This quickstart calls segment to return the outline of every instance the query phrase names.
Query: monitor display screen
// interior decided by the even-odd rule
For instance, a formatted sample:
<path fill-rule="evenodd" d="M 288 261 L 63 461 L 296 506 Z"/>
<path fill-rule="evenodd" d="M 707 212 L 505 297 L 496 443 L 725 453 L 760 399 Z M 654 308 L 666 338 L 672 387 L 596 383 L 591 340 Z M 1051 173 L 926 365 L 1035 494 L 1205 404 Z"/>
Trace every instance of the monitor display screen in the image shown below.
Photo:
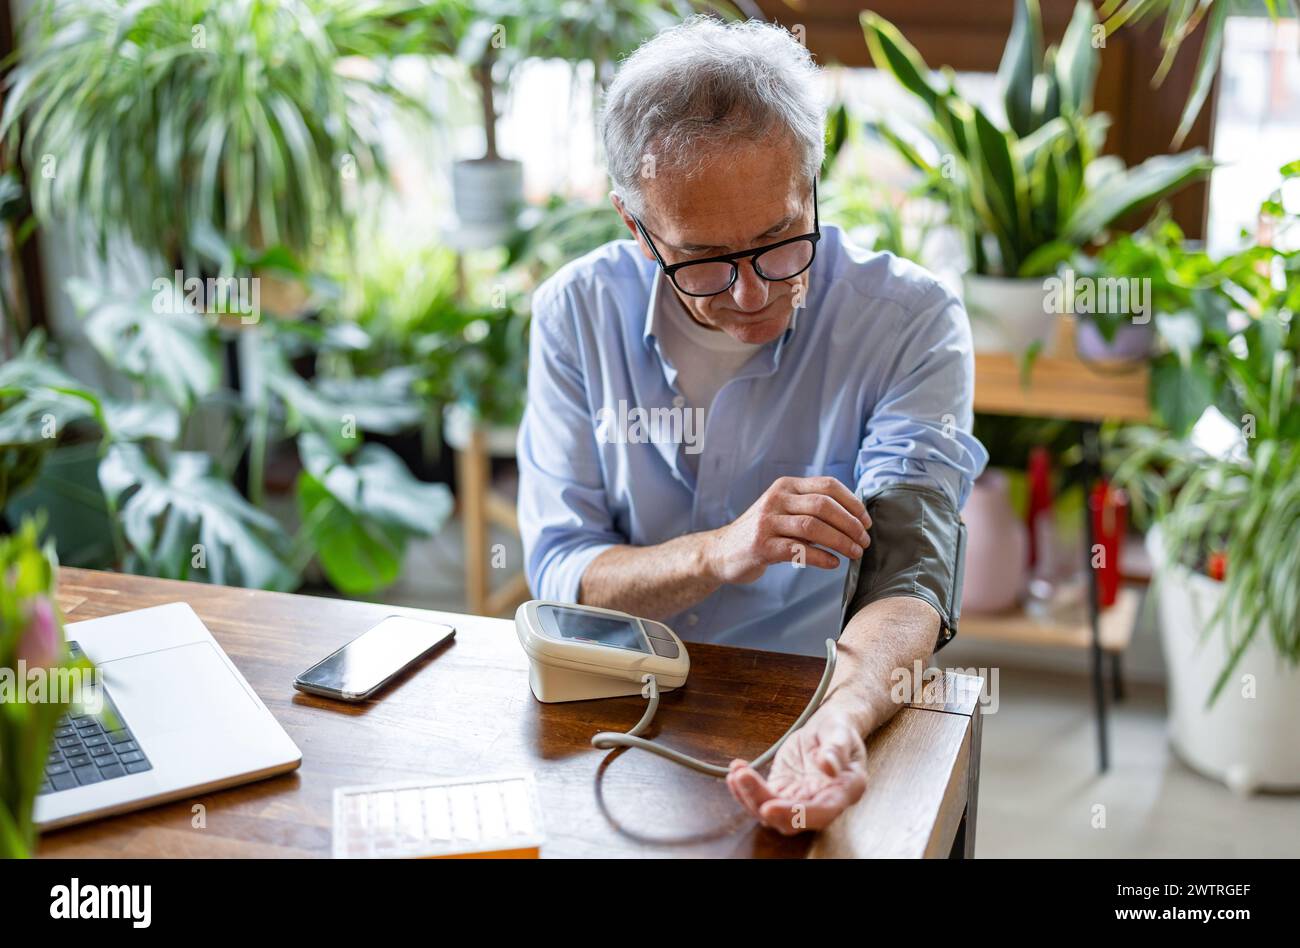
<path fill-rule="evenodd" d="M 540 606 L 539 611 L 544 628 L 552 634 L 562 638 L 646 653 L 650 651 L 639 625 L 632 621 L 576 610 L 561 609 L 550 606 Z"/>

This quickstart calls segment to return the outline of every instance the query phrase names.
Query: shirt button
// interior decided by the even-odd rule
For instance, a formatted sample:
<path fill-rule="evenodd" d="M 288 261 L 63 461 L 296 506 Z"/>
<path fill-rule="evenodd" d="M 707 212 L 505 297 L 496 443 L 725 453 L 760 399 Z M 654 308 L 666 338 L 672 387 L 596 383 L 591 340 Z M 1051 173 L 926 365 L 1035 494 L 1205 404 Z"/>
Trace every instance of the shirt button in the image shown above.
<path fill-rule="evenodd" d="M 676 407 L 683 407 L 685 404 L 685 400 L 684 396 L 680 395 L 676 395 L 672 400 L 672 404 Z"/>
<path fill-rule="evenodd" d="M 698 622 L 698 614 L 692 613 L 687 616 L 687 624 L 691 626 L 695 626 Z"/>

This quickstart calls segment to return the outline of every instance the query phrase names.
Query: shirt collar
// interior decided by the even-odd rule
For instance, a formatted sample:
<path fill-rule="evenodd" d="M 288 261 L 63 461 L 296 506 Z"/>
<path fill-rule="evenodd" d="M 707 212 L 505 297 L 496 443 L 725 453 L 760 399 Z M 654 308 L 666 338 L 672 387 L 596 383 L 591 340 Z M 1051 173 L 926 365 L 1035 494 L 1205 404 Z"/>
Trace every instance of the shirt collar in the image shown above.
<path fill-rule="evenodd" d="M 643 336 L 643 343 L 648 348 L 654 347 L 659 335 L 661 314 L 659 304 L 661 293 L 673 293 L 666 277 L 658 266 L 654 265 L 651 290 L 645 313 Z M 787 329 L 777 341 L 774 351 L 774 365 L 779 362 L 780 352 L 789 342 L 795 331 L 803 307 L 796 307 L 792 313 Z"/>
<path fill-rule="evenodd" d="M 643 341 L 648 348 L 653 346 L 658 336 L 659 324 L 659 301 L 661 292 L 672 292 L 670 288 L 665 287 L 666 279 L 658 266 L 654 265 L 651 277 L 652 285 L 648 303 L 646 309 L 644 324 Z"/>

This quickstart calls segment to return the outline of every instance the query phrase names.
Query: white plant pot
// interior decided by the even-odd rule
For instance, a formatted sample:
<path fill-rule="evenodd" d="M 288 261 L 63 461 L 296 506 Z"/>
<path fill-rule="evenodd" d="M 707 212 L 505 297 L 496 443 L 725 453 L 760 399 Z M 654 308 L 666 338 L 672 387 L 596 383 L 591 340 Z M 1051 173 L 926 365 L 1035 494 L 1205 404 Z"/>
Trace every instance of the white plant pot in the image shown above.
<path fill-rule="evenodd" d="M 447 406 L 444 411 L 444 437 L 448 445 L 458 451 L 463 451 L 469 446 L 472 434 L 476 424 L 472 413 L 462 405 L 453 404 Z M 490 457 L 515 457 L 519 430 L 517 426 L 498 426 L 487 426 L 483 429 L 485 450 Z"/>
<path fill-rule="evenodd" d="M 455 162 L 452 169 L 454 205 L 458 219 L 463 227 L 476 231 L 497 231 L 506 234 L 513 225 L 523 199 L 523 167 L 520 162 L 507 159 L 476 159 Z"/>
<path fill-rule="evenodd" d="M 1223 596 L 1221 584 L 1176 564 L 1168 564 L 1158 528 L 1148 533 L 1147 547 L 1157 571 L 1156 585 L 1162 642 L 1168 673 L 1170 743 L 1179 757 L 1196 771 L 1220 781 L 1239 793 L 1300 790 L 1300 743 L 1295 728 L 1300 716 L 1300 668 L 1288 667 L 1273 648 L 1268 628 L 1260 628 L 1215 704 L 1208 709 L 1205 702 L 1228 658 L 1223 628 L 1206 626 Z"/>
<path fill-rule="evenodd" d="M 963 276 L 964 303 L 971 323 L 974 347 L 977 352 L 996 352 L 1023 353 L 1037 341 L 1043 354 L 1050 354 L 1054 349 L 1054 342 L 1061 317 L 1046 310 L 1045 301 L 1048 292 L 1043 278 L 1004 278 L 968 273 Z"/>

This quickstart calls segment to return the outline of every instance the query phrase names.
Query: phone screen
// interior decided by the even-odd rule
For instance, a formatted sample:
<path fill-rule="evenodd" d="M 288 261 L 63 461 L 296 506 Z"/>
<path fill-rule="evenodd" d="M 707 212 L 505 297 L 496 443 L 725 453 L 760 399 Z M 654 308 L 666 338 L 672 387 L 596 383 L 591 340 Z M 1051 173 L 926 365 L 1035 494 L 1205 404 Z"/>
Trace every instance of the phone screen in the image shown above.
<path fill-rule="evenodd" d="M 397 674 L 408 665 L 454 635 L 453 627 L 400 616 L 390 616 L 302 674 L 295 683 L 311 690 L 328 692 L 346 698 L 366 696 Z"/>

